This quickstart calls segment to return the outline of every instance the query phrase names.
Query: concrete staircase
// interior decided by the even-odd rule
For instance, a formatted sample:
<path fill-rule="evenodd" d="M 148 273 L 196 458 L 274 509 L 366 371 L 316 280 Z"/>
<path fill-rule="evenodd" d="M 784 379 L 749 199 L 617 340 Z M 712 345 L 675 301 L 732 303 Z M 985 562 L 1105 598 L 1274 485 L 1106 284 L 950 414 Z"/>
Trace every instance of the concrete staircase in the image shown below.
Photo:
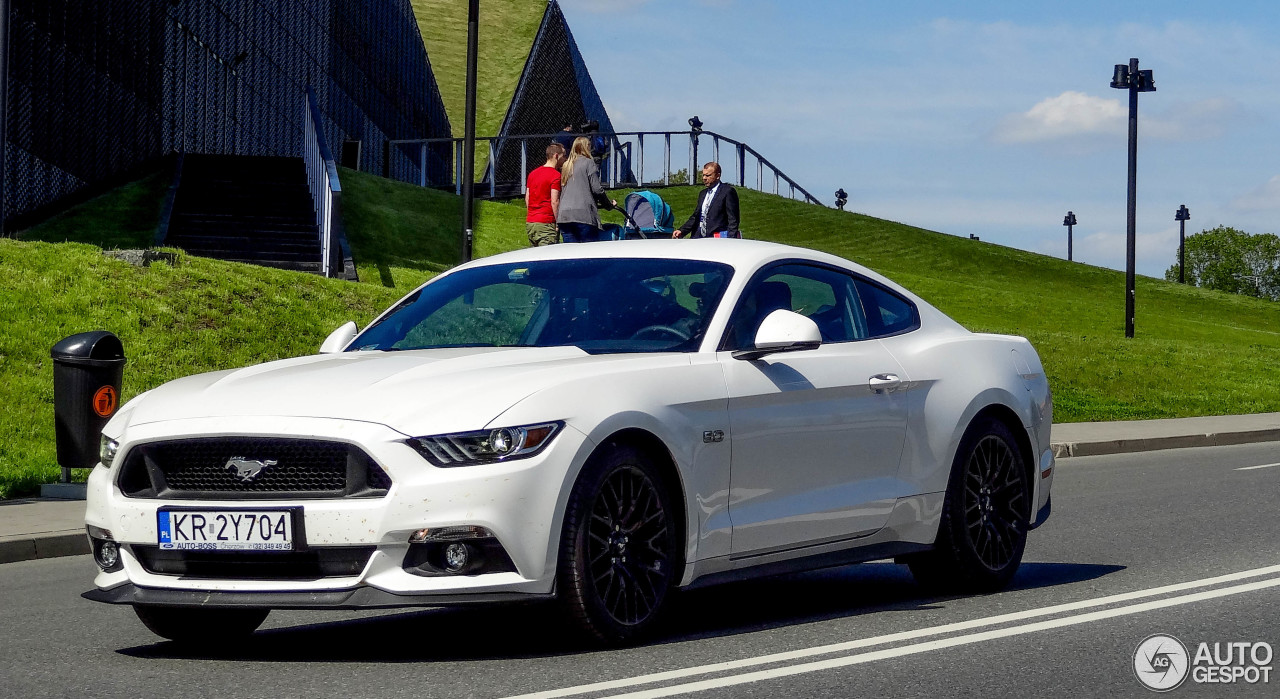
<path fill-rule="evenodd" d="M 322 273 L 322 249 L 303 159 L 298 157 L 238 156 L 185 154 L 162 244 L 181 248 L 193 255 L 312 273 Z"/>

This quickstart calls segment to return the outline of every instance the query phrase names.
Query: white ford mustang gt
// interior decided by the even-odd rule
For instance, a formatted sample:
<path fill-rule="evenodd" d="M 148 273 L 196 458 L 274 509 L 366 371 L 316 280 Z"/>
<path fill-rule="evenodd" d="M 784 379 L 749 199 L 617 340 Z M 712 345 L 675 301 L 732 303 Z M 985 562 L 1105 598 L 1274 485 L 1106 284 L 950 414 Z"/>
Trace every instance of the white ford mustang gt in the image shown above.
<path fill-rule="evenodd" d="M 602 641 L 624 641 L 651 627 L 673 590 L 751 576 L 886 558 L 906 562 L 921 584 L 985 592 L 1005 586 L 1019 567 L 1028 531 L 1048 518 L 1054 457 L 1050 448 L 1051 396 L 1038 355 L 1024 338 L 971 333 L 916 296 L 880 275 L 833 255 L 765 242 L 711 239 L 558 245 L 503 254 L 457 267 L 412 292 L 358 333 L 350 322 L 328 337 L 319 354 L 175 380 L 130 401 L 103 430 L 102 464 L 91 473 L 86 521 L 99 571 L 88 599 L 132 606 L 149 629 L 166 638 L 199 643 L 253 632 L 271 609 L 431 606 L 557 597 L 584 631 Z"/>

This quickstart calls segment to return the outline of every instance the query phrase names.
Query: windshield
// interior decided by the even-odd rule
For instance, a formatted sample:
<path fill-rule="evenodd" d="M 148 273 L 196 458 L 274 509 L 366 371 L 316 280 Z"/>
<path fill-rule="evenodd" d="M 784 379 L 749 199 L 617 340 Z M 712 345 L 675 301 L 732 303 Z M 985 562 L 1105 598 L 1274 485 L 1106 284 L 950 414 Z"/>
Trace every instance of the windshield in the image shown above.
<path fill-rule="evenodd" d="M 733 271 L 728 265 L 703 261 L 656 259 L 603 258 L 541 261 L 484 266 L 455 272 L 429 284 L 409 296 L 358 337 L 346 351 L 430 349 L 456 347 L 543 347 L 572 345 L 590 353 L 696 351 Z"/>

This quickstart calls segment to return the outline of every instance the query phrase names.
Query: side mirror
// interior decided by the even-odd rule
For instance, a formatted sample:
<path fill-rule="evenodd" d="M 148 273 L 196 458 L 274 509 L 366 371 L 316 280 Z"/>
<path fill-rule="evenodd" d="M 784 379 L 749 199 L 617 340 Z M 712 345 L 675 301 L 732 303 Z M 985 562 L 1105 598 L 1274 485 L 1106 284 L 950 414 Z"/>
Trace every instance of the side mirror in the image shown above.
<path fill-rule="evenodd" d="M 809 318 L 789 310 L 780 309 L 772 312 L 762 321 L 756 333 L 754 349 L 734 351 L 732 355 L 735 359 L 756 359 L 774 353 L 815 349 L 821 345 L 821 333 L 815 322 Z"/>
<path fill-rule="evenodd" d="M 330 334 L 324 341 L 320 347 L 319 352 L 320 354 L 340 352 L 358 334 L 358 327 L 354 322 L 350 321 L 339 327 Z"/>

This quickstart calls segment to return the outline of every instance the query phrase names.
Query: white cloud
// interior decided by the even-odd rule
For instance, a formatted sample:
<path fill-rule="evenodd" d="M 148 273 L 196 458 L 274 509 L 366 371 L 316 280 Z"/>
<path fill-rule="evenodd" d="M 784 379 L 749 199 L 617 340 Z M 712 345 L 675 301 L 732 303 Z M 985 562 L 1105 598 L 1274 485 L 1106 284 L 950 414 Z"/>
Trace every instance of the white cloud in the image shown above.
<path fill-rule="evenodd" d="M 1127 131 L 1128 107 L 1121 99 L 1108 99 L 1074 91 L 1067 91 L 1057 96 L 1044 99 L 1025 112 L 1010 114 L 1001 119 L 992 136 L 995 141 L 1008 144 L 1047 142 L 1087 137 L 1124 135 Z M 1206 140 L 1222 136 L 1228 125 L 1242 112 L 1238 104 L 1225 98 L 1210 98 L 1202 100 L 1174 105 L 1162 112 L 1140 117 L 1139 129 L 1142 136 L 1169 141 Z"/>
<path fill-rule="evenodd" d="M 1000 122 L 994 134 L 995 141 L 1006 143 L 1024 143 L 1056 140 L 1085 135 L 1110 134 L 1120 133 L 1126 127 L 1127 109 L 1118 100 L 1101 98 L 1075 91 L 1067 91 L 1057 96 L 1044 99 L 1025 112 L 1005 116 Z"/>
<path fill-rule="evenodd" d="M 1267 182 L 1245 194 L 1234 199 L 1231 203 L 1231 208 L 1242 211 L 1263 211 L 1280 209 L 1280 174 L 1270 178 Z"/>

